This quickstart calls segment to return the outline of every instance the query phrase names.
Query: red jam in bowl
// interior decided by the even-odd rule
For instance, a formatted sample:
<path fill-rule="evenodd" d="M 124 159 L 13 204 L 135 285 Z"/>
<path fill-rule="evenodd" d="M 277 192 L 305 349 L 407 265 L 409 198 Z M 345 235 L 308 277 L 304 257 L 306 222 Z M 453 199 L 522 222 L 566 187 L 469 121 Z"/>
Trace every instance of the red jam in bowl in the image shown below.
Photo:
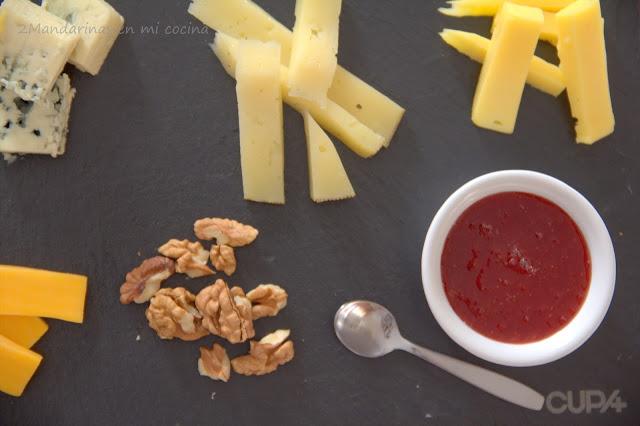
<path fill-rule="evenodd" d="M 550 201 L 532 194 L 517 192 L 505 192 L 486 197 L 473 204 L 458 218 L 447 237 L 441 258 L 442 279 L 449 303 L 460 318 L 476 331 L 489 338 L 506 343 L 528 343 L 544 339 L 558 331 L 571 321 L 583 304 L 589 287 L 591 272 L 590 254 L 580 229 L 566 212 Z"/>

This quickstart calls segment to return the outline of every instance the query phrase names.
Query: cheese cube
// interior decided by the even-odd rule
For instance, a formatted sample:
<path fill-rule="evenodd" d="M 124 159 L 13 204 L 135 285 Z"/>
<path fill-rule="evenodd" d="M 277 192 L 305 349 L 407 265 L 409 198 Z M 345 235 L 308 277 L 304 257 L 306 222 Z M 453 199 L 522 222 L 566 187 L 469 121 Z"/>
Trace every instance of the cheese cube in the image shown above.
<path fill-rule="evenodd" d="M 13 266 L 0 265 L 0 315 L 34 316 L 59 319 L 79 323 L 83 323 L 85 301 L 87 285 L 87 278 L 84 276 Z"/>
<path fill-rule="evenodd" d="M 5 0 L 0 9 L 4 17 L 3 31 L 0 35 L 0 85 L 14 92 L 24 100 L 33 101 L 45 96 L 53 86 L 79 40 L 79 36 L 71 31 L 64 21 L 28 0 Z"/>
<path fill-rule="evenodd" d="M 103 0 L 43 0 L 42 6 L 51 13 L 69 22 L 76 29 L 80 36 L 79 42 L 68 61 L 81 70 L 96 76 L 99 71 L 121 30 L 124 24 L 124 19 L 113 7 Z"/>
<path fill-rule="evenodd" d="M 45 321 L 38 317 L 16 316 L 6 316 L 0 315 L 0 334 L 8 338 L 14 342 L 26 348 L 30 348 L 48 331 L 48 326 Z"/>
<path fill-rule="evenodd" d="M 559 67 L 548 62 L 536 56 L 532 57 L 527 77 L 527 83 L 536 88 L 555 97 L 564 91 L 565 87 L 562 73 Z M 477 34 L 458 30 L 445 29 L 439 34 L 445 42 L 463 54 L 467 56 L 476 62 L 483 63 L 485 56 L 490 44 L 490 40 Z"/>
<path fill-rule="evenodd" d="M 324 110 L 316 103 L 299 98 L 291 98 L 288 93 L 288 67 L 280 66 L 280 81 L 283 100 L 301 114 L 308 110 L 320 125 L 339 139 L 354 152 L 363 157 L 367 158 L 379 151 L 385 139 L 373 131 L 336 103 L 329 100 Z M 237 48 L 239 41 L 225 34 L 218 32 L 211 47 L 228 74 L 235 78 Z"/>
<path fill-rule="evenodd" d="M 610 95 L 604 34 L 604 21 L 602 17 L 598 0 L 579 0 L 556 14 L 556 23 L 558 31 L 558 54 L 560 58 L 560 67 L 565 77 L 572 115 L 576 120 L 576 139 L 578 143 L 592 144 L 614 132 L 615 120 Z"/>
<path fill-rule="evenodd" d="M 292 43 L 292 35 L 291 31 L 250 0 L 192 0 L 188 12 L 212 29 L 238 39 L 246 38 L 267 41 L 275 41 L 281 45 L 282 53 L 282 64 L 288 67 Z M 382 137 L 384 146 L 388 146 L 405 112 L 403 108 L 379 91 L 338 65 L 327 97 L 344 111 L 375 133 Z M 333 133 L 313 112 L 314 117 L 324 128 Z"/>
<path fill-rule="evenodd" d="M 333 80 L 337 64 L 339 29 L 339 18 L 342 0 L 297 0 L 295 12 L 296 20 L 293 33 L 291 59 L 289 65 L 289 94 L 294 97 L 299 97 L 316 102 L 324 109 L 326 105 L 328 90 Z"/>
<path fill-rule="evenodd" d="M 450 0 L 448 8 L 439 8 L 440 12 L 446 15 L 454 17 L 475 16 L 493 16 L 497 14 L 504 3 L 508 2 L 521 5 L 539 8 L 546 11 L 556 12 L 562 9 L 577 0 Z"/>
<path fill-rule="evenodd" d="M 280 76 L 280 46 L 274 42 L 265 43 L 253 40 L 244 40 L 239 42 L 237 49 L 236 77 L 237 81 L 236 87 L 238 107 L 242 176 L 245 199 L 265 203 L 281 204 L 285 203 L 283 115 Z"/>
<path fill-rule="evenodd" d="M 68 124 L 72 101 L 76 90 L 71 88 L 70 81 L 67 74 L 62 74 L 57 80 L 52 89 L 41 99 L 37 101 L 24 101 L 13 91 L 0 86 L 0 152 L 8 154 L 46 154 L 54 157 L 64 154 L 66 147 Z"/>
<path fill-rule="evenodd" d="M 335 147 L 330 139 L 313 118 L 310 113 L 305 111 L 303 115 L 304 120 L 307 145 L 309 176 L 310 192 L 312 200 L 316 202 L 335 201 L 355 197 L 355 192 L 353 188 Z"/>
<path fill-rule="evenodd" d="M 4 336 L 0 335 L 0 391 L 16 397 L 21 396 L 24 390 L 39 366 L 42 360 L 42 356 L 28 349 L 21 346 Z"/>
<path fill-rule="evenodd" d="M 541 9 L 505 3 L 501 10 L 498 23 L 491 40 L 480 75 L 473 103 L 472 114 L 472 120 L 477 126 L 505 133 L 512 133 L 514 129 L 522 94 L 544 19 Z"/>

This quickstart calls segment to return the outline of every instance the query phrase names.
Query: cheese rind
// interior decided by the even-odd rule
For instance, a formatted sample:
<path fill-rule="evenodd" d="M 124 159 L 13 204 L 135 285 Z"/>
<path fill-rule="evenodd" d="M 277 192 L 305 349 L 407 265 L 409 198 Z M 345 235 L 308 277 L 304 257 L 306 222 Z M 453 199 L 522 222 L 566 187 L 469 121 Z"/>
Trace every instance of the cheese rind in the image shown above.
<path fill-rule="evenodd" d="M 26 348 L 30 348 L 48 331 L 48 326 L 45 321 L 38 317 L 16 316 L 8 316 L 0 315 L 0 335 L 3 335 L 18 344 Z"/>
<path fill-rule="evenodd" d="M 274 42 L 264 42 L 252 40 L 241 40 L 237 47 L 237 61 L 235 74 L 237 81 L 236 87 L 238 107 L 241 161 L 244 196 L 246 200 L 276 204 L 285 204 L 283 115 L 280 78 L 280 46 Z"/>
<path fill-rule="evenodd" d="M 577 0 L 450 0 L 448 8 L 438 8 L 439 12 L 452 17 L 477 16 L 493 16 L 497 14 L 502 6 L 505 2 L 539 8 L 546 11 L 556 12 L 562 9 Z"/>
<path fill-rule="evenodd" d="M 288 68 L 281 64 L 280 71 L 280 79 L 283 101 L 302 114 L 305 110 L 309 112 L 321 126 L 343 142 L 346 146 L 359 155 L 366 158 L 371 156 L 378 152 L 382 146 L 384 138 L 373 131 L 336 103 L 329 100 L 324 110 L 316 103 L 299 98 L 291 98 L 288 93 Z M 238 40 L 218 31 L 211 47 L 228 74 L 235 78 Z"/>
<path fill-rule="evenodd" d="M 8 394 L 12 396 L 18 397 L 22 395 L 27 385 L 35 373 L 42 360 L 42 356 L 28 349 L 23 347 L 4 336 L 0 334 L 0 391 Z"/>
<path fill-rule="evenodd" d="M 512 133 L 514 129 L 523 91 L 540 32 L 543 24 L 543 15 L 540 9 L 509 3 L 505 3 L 501 10 L 498 22 L 485 57 L 474 98 L 472 112 L 472 120 L 477 126 L 504 133 Z"/>
<path fill-rule="evenodd" d="M 556 14 L 556 24 L 558 31 L 558 55 L 560 59 L 560 67 L 565 77 L 572 115 L 576 120 L 576 141 L 579 143 L 592 144 L 614 132 L 615 120 L 611 100 L 608 78 L 606 51 L 604 35 L 604 21 L 602 17 L 598 0 L 579 0 L 570 6 Z"/>
<path fill-rule="evenodd" d="M 83 323 L 85 301 L 87 286 L 87 278 L 83 276 L 15 266 L 0 265 L 0 315 L 38 316 L 36 317 L 54 318 L 79 323 Z"/>
<path fill-rule="evenodd" d="M 0 152 L 7 154 L 43 154 L 55 157 L 64 154 L 66 147 L 69 119 L 72 102 L 76 91 L 71 87 L 69 78 L 67 74 L 62 74 L 57 80 L 52 89 L 41 99 L 37 101 L 23 101 L 15 92 L 0 86 Z"/>
<path fill-rule="evenodd" d="M 50 91 L 72 53 L 78 42 L 79 36 L 70 32 L 66 22 L 28 0 L 5 0 L 0 9 L 4 15 L 4 27 L 0 37 L 0 85 L 14 92 L 23 99 L 29 101 L 35 101 L 45 96 Z"/>
<path fill-rule="evenodd" d="M 109 4 L 103 0 L 43 0 L 42 6 L 51 13 L 69 22 L 80 36 L 79 41 L 71 56 L 69 61 L 79 69 L 94 75 L 98 73 L 117 38 L 124 24 L 124 18 Z"/>
<path fill-rule="evenodd" d="M 318 202 L 334 201 L 352 198 L 356 195 L 336 149 L 329 137 L 320 127 L 309 113 L 305 111 L 303 114 L 304 119 L 308 159 L 310 195 L 313 201 Z"/>
<path fill-rule="evenodd" d="M 287 28 L 250 0 L 193 0 L 189 7 L 189 13 L 214 30 L 239 39 L 245 38 L 266 41 L 275 41 L 281 45 L 282 53 L 282 65 L 289 66 L 292 42 L 292 32 Z M 338 65 L 335 72 L 334 79 L 328 93 L 328 98 L 371 130 L 384 138 L 384 147 L 389 145 L 405 112 L 403 108 L 379 91 Z M 317 121 L 326 129 L 326 127 L 317 116 L 313 114 Z"/>
<path fill-rule="evenodd" d="M 337 64 L 337 60 L 339 32 L 339 18 L 342 0 L 297 0 L 295 10 L 296 20 L 293 33 L 291 58 L 289 64 L 289 94 L 294 97 L 299 97 L 316 102 L 324 108 L 326 104 L 328 90 L 333 80 Z"/>
<path fill-rule="evenodd" d="M 539 90 L 556 97 L 564 91 L 565 87 L 563 75 L 559 67 L 548 62 L 536 56 L 533 56 L 527 76 L 527 83 Z M 490 40 L 477 34 L 458 30 L 444 29 L 440 34 L 443 40 L 459 52 L 467 56 L 476 62 L 483 63 L 485 56 L 490 44 Z"/>

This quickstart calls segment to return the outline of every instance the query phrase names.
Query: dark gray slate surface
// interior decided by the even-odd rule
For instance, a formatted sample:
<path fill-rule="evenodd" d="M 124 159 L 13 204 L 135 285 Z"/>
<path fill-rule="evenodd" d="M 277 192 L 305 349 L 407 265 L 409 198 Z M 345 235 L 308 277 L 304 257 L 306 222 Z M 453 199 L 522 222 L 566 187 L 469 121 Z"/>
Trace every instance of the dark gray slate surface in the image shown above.
<path fill-rule="evenodd" d="M 301 117 L 289 109 L 285 113 L 287 200 L 285 208 L 253 204 L 242 201 L 234 85 L 206 47 L 213 34 L 163 35 L 166 25 L 200 25 L 186 13 L 187 1 L 113 1 L 135 33 L 121 36 L 101 74 L 94 78 L 72 70 L 78 94 L 73 110 L 68 154 L 59 159 L 28 157 L 8 166 L 0 164 L 0 262 L 89 274 L 90 285 L 84 326 L 50 321 L 51 330 L 35 348 L 47 358 L 22 399 L 0 396 L 0 425 L 173 425 L 249 424 L 640 425 L 640 272 L 637 244 L 640 240 L 640 143 L 638 134 L 640 102 L 640 41 L 636 0 L 604 0 L 611 86 L 617 124 L 615 135 L 592 147 L 576 146 L 565 95 L 557 100 L 527 87 L 514 136 L 508 137 L 475 128 L 468 118 L 479 67 L 443 44 L 436 33 L 447 26 L 488 33 L 488 19 L 454 20 L 435 13 L 440 1 L 345 0 L 342 18 L 340 62 L 400 102 L 408 111 L 390 149 L 367 161 L 338 146 L 358 195 L 353 201 L 317 206 L 308 199 L 305 141 Z M 577 352 L 547 366 L 520 369 L 495 366 L 479 361 L 452 342 L 436 324 L 425 302 L 420 281 L 419 260 L 424 234 L 435 212 L 448 195 L 466 181 L 487 171 L 521 167 L 549 173 L 574 186 L 592 201 L 610 228 L 617 253 L 619 276 L 611 310 L 597 333 Z M 276 374 L 260 378 L 235 377 L 226 385 L 197 376 L 198 343 L 163 342 L 146 325 L 143 306 L 120 306 L 117 291 L 124 274 L 159 245 L 171 237 L 190 238 L 193 219 L 210 215 L 228 216 L 254 224 L 262 233 L 255 244 L 239 251 L 239 271 L 231 282 L 250 287 L 260 282 L 277 281 L 290 291 L 290 305 L 279 317 L 258 322 L 259 336 L 277 327 L 291 327 L 298 355 Z M 355 297 L 380 301 L 392 309 L 407 337 L 453 356 L 490 367 L 548 393 L 555 391 L 601 390 L 608 395 L 617 389 L 628 406 L 620 413 L 558 414 L 529 412 L 496 399 L 402 352 L 375 360 L 359 359 L 340 346 L 332 332 L 332 317 L 338 305 Z M 262 0 L 260 4 L 291 26 L 294 0 Z M 159 35 L 140 34 L 140 26 L 158 24 Z M 202 280 L 185 283 L 194 291 L 207 283 Z M 246 351 L 243 345 L 230 349 L 233 355 Z M 172 284 L 186 284 L 178 277 Z"/>

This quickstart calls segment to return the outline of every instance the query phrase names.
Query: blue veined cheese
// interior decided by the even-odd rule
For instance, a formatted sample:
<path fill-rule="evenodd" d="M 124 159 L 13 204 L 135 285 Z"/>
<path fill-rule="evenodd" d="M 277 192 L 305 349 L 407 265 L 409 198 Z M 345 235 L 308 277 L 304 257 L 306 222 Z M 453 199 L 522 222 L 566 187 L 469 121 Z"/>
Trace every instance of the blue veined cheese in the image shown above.
<path fill-rule="evenodd" d="M 64 154 L 66 146 L 70 110 L 75 91 L 71 86 L 68 74 L 62 74 L 45 97 L 36 102 L 23 100 L 15 92 L 0 86 L 0 153 L 7 154 L 47 154 L 53 157 Z"/>
<path fill-rule="evenodd" d="M 29 101 L 35 101 L 45 96 L 53 86 L 75 47 L 79 39 L 78 35 L 69 33 L 68 26 L 64 21 L 28 0 L 5 0 L 0 8 L 3 23 L 0 35 L 0 85 L 14 92 L 23 99 Z"/>
<path fill-rule="evenodd" d="M 43 0 L 42 6 L 48 11 L 70 23 L 72 29 L 81 37 L 69 60 L 74 65 L 79 69 L 94 75 L 98 73 L 121 30 L 124 24 L 124 18 L 109 4 L 103 0 Z"/>

